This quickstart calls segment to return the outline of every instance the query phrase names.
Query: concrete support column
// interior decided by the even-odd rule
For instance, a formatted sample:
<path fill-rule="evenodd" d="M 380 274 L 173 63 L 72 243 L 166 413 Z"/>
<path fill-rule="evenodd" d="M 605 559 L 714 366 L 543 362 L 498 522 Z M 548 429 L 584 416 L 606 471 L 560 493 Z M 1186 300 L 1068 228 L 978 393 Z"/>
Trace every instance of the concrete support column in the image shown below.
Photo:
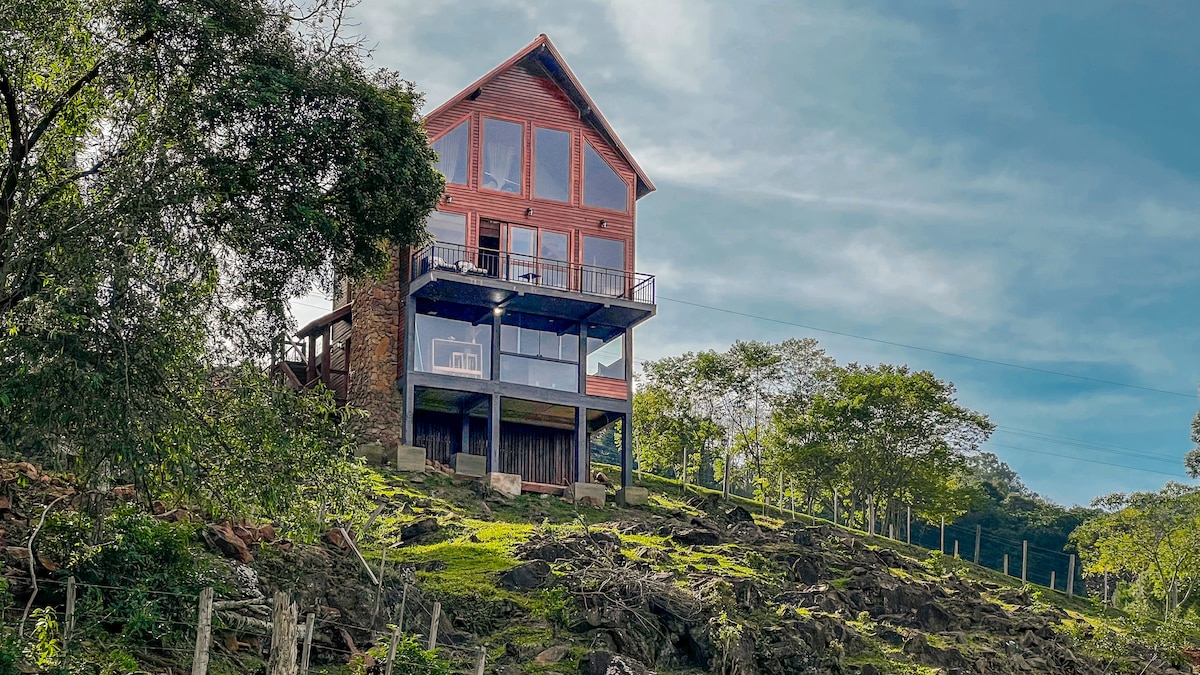
<path fill-rule="evenodd" d="M 460 452 L 470 454 L 470 418 L 467 407 L 464 405 L 461 415 L 461 447 Z"/>
<path fill-rule="evenodd" d="M 588 325 L 586 321 L 579 324 L 579 356 L 578 379 L 578 392 L 582 394 L 586 394 L 587 361 L 587 350 L 588 338 L 587 340 Z"/>
<path fill-rule="evenodd" d="M 500 472 L 499 458 L 501 433 L 500 431 L 501 401 L 500 395 L 492 394 L 490 398 L 487 467 L 487 472 Z"/>
<path fill-rule="evenodd" d="M 621 469 L 621 485 L 623 489 L 634 485 L 634 474 L 633 469 L 634 465 L 632 451 L 632 417 L 631 408 L 621 415 L 622 422 L 620 455 Z"/>
<path fill-rule="evenodd" d="M 403 400 L 401 413 L 402 417 L 402 442 L 408 445 L 416 445 L 414 425 L 415 387 L 409 383 L 407 377 L 401 380 L 400 385 L 403 391 Z"/>
<path fill-rule="evenodd" d="M 587 409 L 582 407 L 576 408 L 575 425 L 576 429 L 575 448 L 575 482 L 590 482 L 589 467 L 590 449 L 588 441 L 589 436 L 587 428 Z"/>

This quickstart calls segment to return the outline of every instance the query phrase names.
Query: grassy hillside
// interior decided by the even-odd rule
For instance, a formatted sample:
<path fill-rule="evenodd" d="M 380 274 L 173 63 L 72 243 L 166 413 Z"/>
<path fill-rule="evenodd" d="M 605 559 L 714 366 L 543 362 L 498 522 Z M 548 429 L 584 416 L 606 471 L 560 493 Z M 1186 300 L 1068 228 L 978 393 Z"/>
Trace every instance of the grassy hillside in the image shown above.
<path fill-rule="evenodd" d="M 481 647 L 487 652 L 488 673 L 872 673 L 1191 672 L 1179 655 L 1137 641 L 1145 636 L 1111 610 L 944 556 L 803 517 L 796 523 L 742 500 L 720 505 L 718 495 L 701 490 L 681 496 L 679 485 L 650 477 L 651 503 L 639 508 L 574 506 L 556 497 L 529 495 L 504 500 L 476 483 L 437 474 L 409 475 L 370 472 L 375 512 L 355 514 L 346 523 L 378 586 L 338 529 L 286 541 L 259 527 L 254 530 L 244 551 L 221 539 L 222 526 L 189 522 L 180 511 L 153 515 L 111 496 L 96 547 L 96 521 L 75 510 L 57 510 L 75 501 L 68 479 L 32 480 L 0 470 L 11 504 L 8 544 L 27 536 L 30 523 L 59 492 L 69 494 L 51 512 L 34 552 L 42 589 L 34 604 L 57 609 L 38 616 L 62 618 L 62 581 L 71 574 L 85 587 L 85 607 L 57 672 L 176 672 L 190 663 L 197 592 L 206 585 L 216 588 L 218 601 L 241 601 L 215 618 L 211 673 L 254 673 L 262 669 L 268 651 L 266 599 L 280 589 L 316 621 L 311 672 L 333 675 L 373 672 L 403 607 L 403 631 L 426 637 L 435 601 L 441 608 L 436 656 L 402 643 L 396 673 L 472 672 Z M 10 561 L 4 571 L 15 600 L 5 615 L 10 636 L 29 592 L 27 564 L 9 546 Z M 12 639 L 6 648 L 13 659 L 30 664 L 35 654 Z"/>

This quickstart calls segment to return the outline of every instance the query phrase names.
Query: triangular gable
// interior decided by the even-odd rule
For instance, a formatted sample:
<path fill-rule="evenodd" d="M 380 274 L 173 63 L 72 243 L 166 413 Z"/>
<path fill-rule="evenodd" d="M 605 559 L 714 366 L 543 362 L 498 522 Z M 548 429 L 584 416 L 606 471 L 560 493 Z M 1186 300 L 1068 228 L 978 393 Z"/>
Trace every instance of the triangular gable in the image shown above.
<path fill-rule="evenodd" d="M 580 119 L 589 125 L 609 143 L 633 169 L 637 177 L 636 195 L 638 199 L 656 188 L 599 111 L 563 58 L 546 35 L 541 33 L 538 38 L 504 62 L 429 113 L 427 118 L 433 118 L 473 95 L 497 76 L 528 58 L 536 59 L 549 77 L 563 92 L 579 112 Z"/>

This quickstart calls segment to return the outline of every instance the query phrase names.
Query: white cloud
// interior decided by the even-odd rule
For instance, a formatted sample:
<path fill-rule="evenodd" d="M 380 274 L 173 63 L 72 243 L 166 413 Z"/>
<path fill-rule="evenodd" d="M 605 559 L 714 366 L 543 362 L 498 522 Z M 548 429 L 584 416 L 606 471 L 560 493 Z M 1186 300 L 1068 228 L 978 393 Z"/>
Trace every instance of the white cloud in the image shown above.
<path fill-rule="evenodd" d="M 711 29 L 709 8 L 704 0 L 603 0 L 607 10 L 607 15 L 633 60 L 643 67 L 655 86 L 676 89 L 691 93 L 700 93 L 716 68 L 711 52 Z"/>

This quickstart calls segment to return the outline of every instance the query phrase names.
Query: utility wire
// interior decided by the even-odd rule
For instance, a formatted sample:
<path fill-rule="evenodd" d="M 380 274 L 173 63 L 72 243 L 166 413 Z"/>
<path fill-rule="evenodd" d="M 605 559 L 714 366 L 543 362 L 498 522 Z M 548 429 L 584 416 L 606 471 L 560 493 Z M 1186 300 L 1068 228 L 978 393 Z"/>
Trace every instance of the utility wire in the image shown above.
<path fill-rule="evenodd" d="M 764 316 L 667 297 L 659 295 L 657 299 L 698 308 L 764 321 L 881 344 L 993 365 L 1090 382 L 1192 399 L 1197 399 L 1197 394 L 1162 389 L 1068 373 L 940 350 L 860 335 Z"/>
<path fill-rule="evenodd" d="M 1182 461 L 1182 457 L 1155 454 L 1146 452 L 1109 449 L 1084 442 L 1073 442 L 1065 440 L 1055 440 L 1032 433 L 1026 433 L 1014 431 L 1003 428 L 997 428 L 998 432 L 1014 435 L 1023 438 L 1042 441 L 1061 445 L 1110 454 L 1165 463 L 1178 464 Z"/>
<path fill-rule="evenodd" d="M 1186 478 L 1182 473 L 1174 473 L 1145 468 L 1107 462 L 1103 461 L 1077 457 L 1045 451 L 1021 447 L 1002 444 L 989 441 L 988 443 L 993 446 L 1038 454 L 1064 458 L 1079 462 L 1084 462 L 1104 465 L 1132 470 L 1171 476 L 1177 478 Z"/>

